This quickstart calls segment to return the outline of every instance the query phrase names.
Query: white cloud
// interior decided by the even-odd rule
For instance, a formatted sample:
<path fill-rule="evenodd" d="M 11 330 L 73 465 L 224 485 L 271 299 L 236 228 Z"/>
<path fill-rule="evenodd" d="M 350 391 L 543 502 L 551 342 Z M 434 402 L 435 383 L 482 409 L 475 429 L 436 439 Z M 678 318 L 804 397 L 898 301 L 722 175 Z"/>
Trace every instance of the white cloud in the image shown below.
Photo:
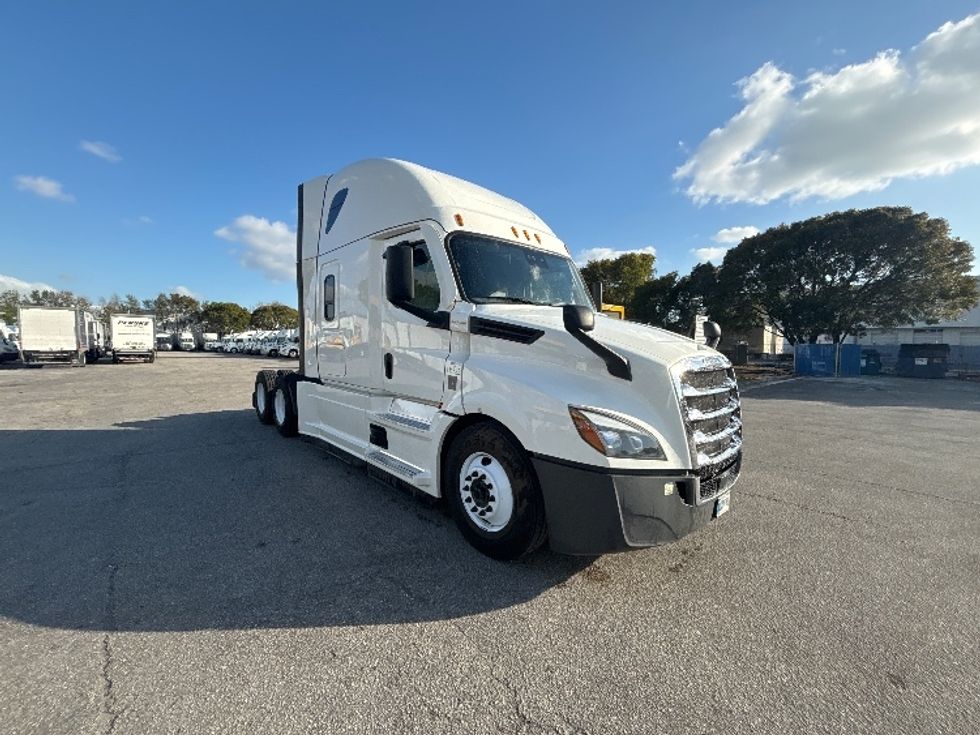
<path fill-rule="evenodd" d="M 200 300 L 200 296 L 187 287 L 182 285 L 178 285 L 172 288 L 172 292 L 184 296 L 188 296 L 195 299 Z"/>
<path fill-rule="evenodd" d="M 29 294 L 33 290 L 45 291 L 43 290 L 55 291 L 60 290 L 49 284 L 42 282 L 28 282 L 9 275 L 0 274 L 0 292 L 3 292 L 12 290 L 25 295 Z"/>
<path fill-rule="evenodd" d="M 694 254 L 700 263 L 709 261 L 717 264 L 721 262 L 729 249 L 738 244 L 744 239 L 758 234 L 760 231 L 756 226 L 737 226 L 719 229 L 711 238 L 719 246 L 709 246 L 692 249 L 690 252 Z"/>
<path fill-rule="evenodd" d="M 761 231 L 755 226 L 739 226 L 720 229 L 712 238 L 714 242 L 722 244 L 738 244 L 745 238 L 754 236 Z"/>
<path fill-rule="evenodd" d="M 841 56 L 846 55 L 847 51 L 843 48 L 833 48 L 832 51 L 833 55 L 837 56 Z"/>
<path fill-rule="evenodd" d="M 730 247 L 719 246 L 715 247 L 710 246 L 693 249 L 691 251 L 697 258 L 699 262 L 709 261 L 717 264 L 721 262 Z"/>
<path fill-rule="evenodd" d="M 130 226 L 149 225 L 154 223 L 153 219 L 146 215 L 142 215 L 135 218 L 126 218 L 122 220 L 123 224 Z"/>
<path fill-rule="evenodd" d="M 79 145 L 80 150 L 84 151 L 110 162 L 117 163 L 123 159 L 115 147 L 107 143 L 99 141 L 92 141 L 82 140 Z"/>
<path fill-rule="evenodd" d="M 18 190 L 31 192 L 41 197 L 53 199 L 66 202 L 75 202 L 75 197 L 63 190 L 63 185 L 58 181 L 42 176 L 36 176 L 20 175 L 15 177 L 15 185 Z"/>
<path fill-rule="evenodd" d="M 811 197 L 835 199 L 886 187 L 893 179 L 942 175 L 980 162 L 980 20 L 980 13 L 941 27 L 904 56 L 899 51 L 887 49 L 868 61 L 845 66 L 834 72 L 814 72 L 801 81 L 769 62 L 737 84 L 745 106 L 722 127 L 712 130 L 686 162 L 675 170 L 674 179 L 687 182 L 686 193 L 699 204 L 712 201 L 766 203 L 785 196 L 795 201 Z"/>
<path fill-rule="evenodd" d="M 579 253 L 575 258 L 576 263 L 582 266 L 593 260 L 610 259 L 614 259 L 627 253 L 647 253 L 652 255 L 656 255 L 656 249 L 652 246 L 645 247 L 619 250 L 607 247 L 596 247 L 585 250 Z"/>
<path fill-rule="evenodd" d="M 295 276 L 296 233 L 283 221 L 272 221 L 251 215 L 243 215 L 236 218 L 232 224 L 220 228 L 213 233 L 222 239 L 241 244 L 240 258 L 243 266 L 259 270 L 275 282 L 292 280 Z"/>

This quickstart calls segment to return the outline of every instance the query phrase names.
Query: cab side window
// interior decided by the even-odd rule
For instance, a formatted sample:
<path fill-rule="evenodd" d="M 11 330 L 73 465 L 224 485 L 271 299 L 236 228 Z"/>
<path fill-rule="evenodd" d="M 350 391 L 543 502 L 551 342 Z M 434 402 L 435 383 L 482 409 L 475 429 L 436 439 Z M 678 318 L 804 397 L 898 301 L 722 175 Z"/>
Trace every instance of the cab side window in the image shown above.
<path fill-rule="evenodd" d="M 428 246 L 423 242 L 413 243 L 413 271 L 415 284 L 414 288 L 415 292 L 413 300 L 408 303 L 422 311 L 434 312 L 439 308 L 441 297 L 439 286 L 434 266 L 429 254 Z"/>

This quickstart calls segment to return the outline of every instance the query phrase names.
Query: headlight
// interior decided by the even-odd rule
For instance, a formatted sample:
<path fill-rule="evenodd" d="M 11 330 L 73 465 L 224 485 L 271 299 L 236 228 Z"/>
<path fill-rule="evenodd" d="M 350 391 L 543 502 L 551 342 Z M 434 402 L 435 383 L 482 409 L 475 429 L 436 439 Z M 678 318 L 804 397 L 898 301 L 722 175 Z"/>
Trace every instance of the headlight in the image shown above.
<path fill-rule="evenodd" d="M 666 457 L 657 439 L 643 430 L 624 421 L 591 411 L 570 407 L 569 411 L 573 422 L 581 438 L 588 444 L 607 457 L 665 460 Z"/>

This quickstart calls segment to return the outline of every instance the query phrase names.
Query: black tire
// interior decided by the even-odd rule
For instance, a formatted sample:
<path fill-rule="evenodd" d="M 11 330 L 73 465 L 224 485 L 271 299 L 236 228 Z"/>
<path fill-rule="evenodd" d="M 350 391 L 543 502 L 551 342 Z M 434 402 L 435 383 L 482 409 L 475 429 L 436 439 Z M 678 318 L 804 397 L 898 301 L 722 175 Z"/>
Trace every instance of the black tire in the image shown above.
<path fill-rule="evenodd" d="M 442 485 L 445 498 L 456 523 L 466 540 L 479 551 L 496 560 L 514 560 L 531 553 L 545 542 L 547 534 L 544 504 L 536 476 L 525 451 L 513 437 L 491 424 L 483 423 L 464 428 L 453 441 L 446 455 Z M 465 494 L 461 492 L 462 482 L 460 478 L 464 462 L 475 454 L 487 454 L 497 461 L 509 480 L 513 503 L 510 518 L 501 529 L 490 531 L 478 525 L 464 505 Z"/>
<path fill-rule="evenodd" d="M 274 370 L 261 370 L 256 375 L 252 398 L 252 405 L 260 422 L 264 424 L 271 424 L 274 422 L 272 396 L 278 381 Z"/>
<path fill-rule="evenodd" d="M 149 355 L 148 360 L 149 363 L 154 363 L 155 361 L 155 352 L 151 352 Z"/>
<path fill-rule="evenodd" d="M 272 395 L 273 419 L 277 429 L 282 436 L 287 438 L 294 437 L 298 434 L 298 423 L 295 405 L 295 397 L 294 388 L 291 381 L 278 381 Z"/>
<path fill-rule="evenodd" d="M 120 359 L 118 355 L 114 353 L 112 359 L 113 364 L 118 364 L 120 363 Z"/>

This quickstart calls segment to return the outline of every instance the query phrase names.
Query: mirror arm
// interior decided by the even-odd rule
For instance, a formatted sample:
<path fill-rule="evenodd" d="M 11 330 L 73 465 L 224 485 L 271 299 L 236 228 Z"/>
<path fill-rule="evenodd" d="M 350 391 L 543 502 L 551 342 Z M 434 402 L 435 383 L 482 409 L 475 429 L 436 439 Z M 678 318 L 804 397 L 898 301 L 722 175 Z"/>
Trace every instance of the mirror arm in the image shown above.
<path fill-rule="evenodd" d="M 603 360 L 609 373 L 613 376 L 632 382 L 632 375 L 629 360 L 596 340 L 576 326 L 568 310 L 577 308 L 573 306 L 566 306 L 563 316 L 564 325 L 567 331 L 593 353 Z"/>

